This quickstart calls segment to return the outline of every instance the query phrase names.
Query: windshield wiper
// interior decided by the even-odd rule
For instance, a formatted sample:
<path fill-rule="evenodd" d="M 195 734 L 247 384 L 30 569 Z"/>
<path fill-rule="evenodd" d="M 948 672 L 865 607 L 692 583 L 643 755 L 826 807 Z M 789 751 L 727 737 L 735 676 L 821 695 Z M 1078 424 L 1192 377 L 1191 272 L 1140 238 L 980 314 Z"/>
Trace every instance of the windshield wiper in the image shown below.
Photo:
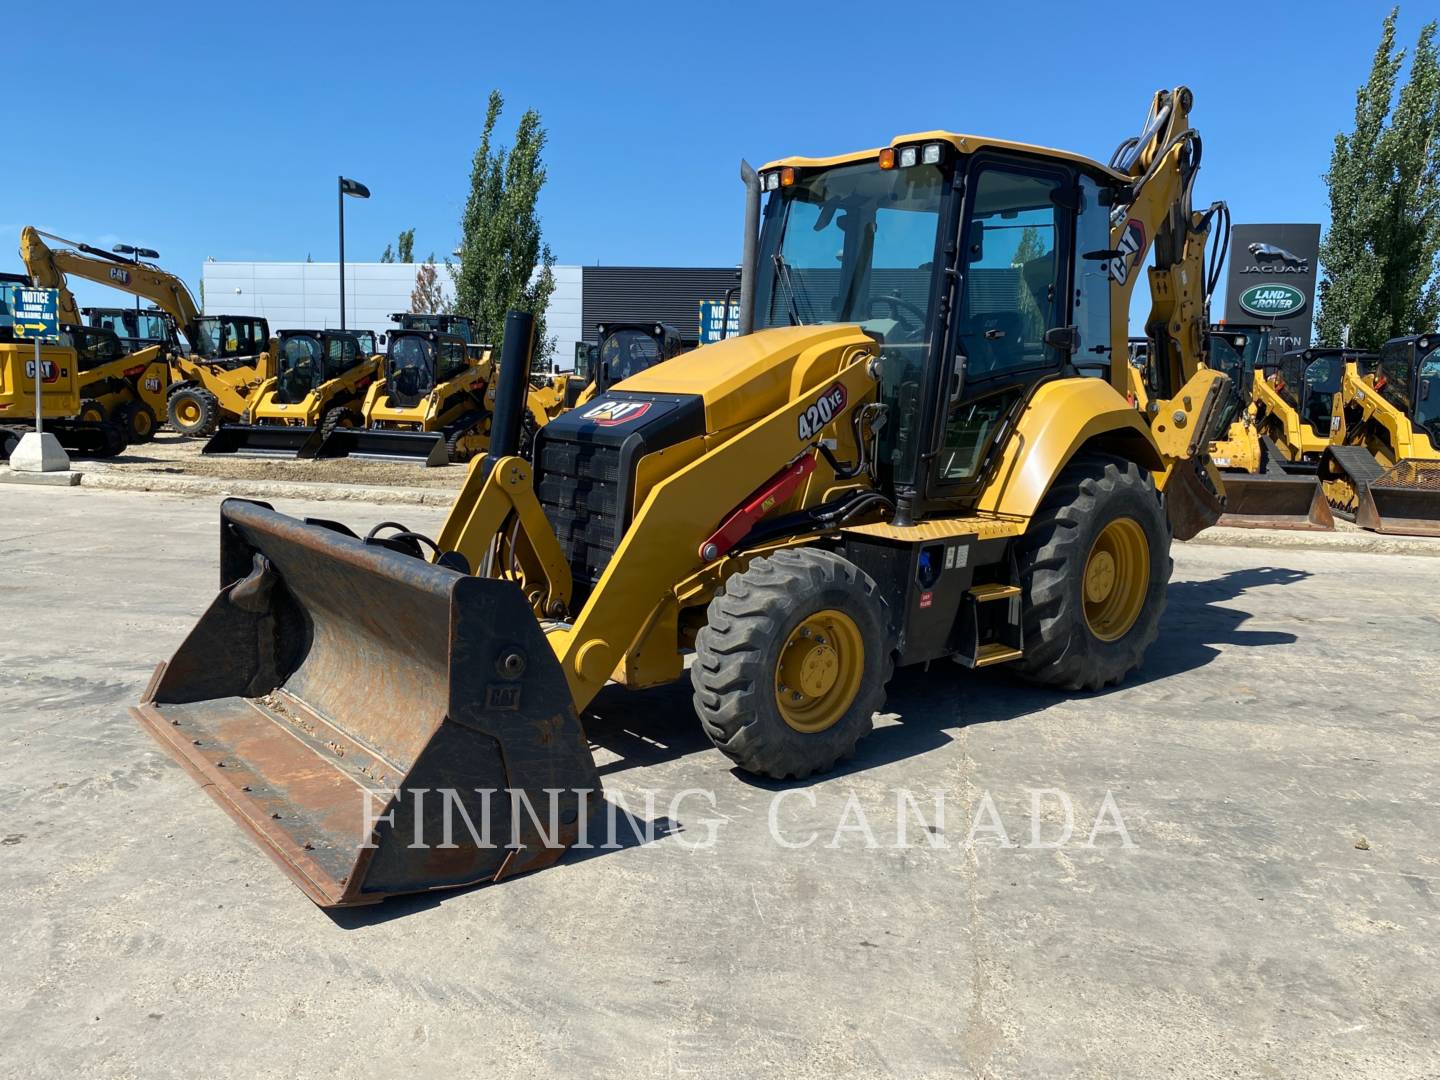
<path fill-rule="evenodd" d="M 777 272 L 777 278 L 784 286 L 787 298 L 789 312 L 793 325 L 804 325 L 804 320 L 801 318 L 796 291 L 792 280 L 789 267 L 782 254 L 775 252 L 772 256 L 772 260 Z"/>

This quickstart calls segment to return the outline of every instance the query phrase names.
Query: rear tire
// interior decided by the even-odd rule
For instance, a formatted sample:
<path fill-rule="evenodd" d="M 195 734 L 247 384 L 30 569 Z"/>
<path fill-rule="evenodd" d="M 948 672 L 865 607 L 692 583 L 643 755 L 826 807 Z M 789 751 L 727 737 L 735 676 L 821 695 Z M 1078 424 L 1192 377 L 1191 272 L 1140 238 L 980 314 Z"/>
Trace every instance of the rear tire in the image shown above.
<path fill-rule="evenodd" d="M 698 634 L 691 673 L 694 705 L 705 733 L 719 749 L 744 770 L 777 779 L 802 778 L 827 769 L 853 752 L 857 741 L 872 730 L 874 713 L 882 707 L 893 666 L 885 609 L 872 578 L 840 556 L 818 548 L 782 550 L 753 561 L 745 570 L 732 576 L 709 604 L 706 626 Z"/>
<path fill-rule="evenodd" d="M 213 393 L 189 383 L 171 391 L 167 401 L 167 419 L 172 428 L 186 437 L 206 437 L 213 435 L 218 426 L 219 409 L 218 400 Z"/>
<path fill-rule="evenodd" d="M 103 441 L 101 446 L 93 451 L 91 455 L 96 458 L 110 458 L 120 455 L 128 448 L 129 442 L 125 425 L 118 419 L 105 421 L 100 426 Z"/>
<path fill-rule="evenodd" d="M 22 437 L 22 432 L 12 428 L 0 428 L 0 460 L 8 460 Z"/>
<path fill-rule="evenodd" d="M 1071 690 L 1096 690 L 1119 682 L 1142 662 L 1145 652 L 1157 636 L 1171 570 L 1169 523 L 1150 477 L 1130 460 L 1099 453 L 1082 455 L 1063 470 L 1015 550 L 1024 598 L 1024 656 L 1016 662 L 1017 671 L 1032 681 Z"/>
<path fill-rule="evenodd" d="M 79 410 L 75 416 L 81 422 L 102 424 L 109 420 L 109 414 L 104 405 L 98 399 L 83 399 L 80 404 Z"/>

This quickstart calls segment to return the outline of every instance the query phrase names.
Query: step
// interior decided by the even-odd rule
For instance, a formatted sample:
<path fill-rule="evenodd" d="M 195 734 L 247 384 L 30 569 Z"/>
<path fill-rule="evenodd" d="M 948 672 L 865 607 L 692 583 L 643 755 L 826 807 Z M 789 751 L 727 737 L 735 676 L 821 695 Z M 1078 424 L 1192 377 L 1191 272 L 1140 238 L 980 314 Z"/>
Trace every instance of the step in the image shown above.
<path fill-rule="evenodd" d="M 1022 650 L 999 643 L 992 643 L 981 646 L 973 666 L 977 668 L 1011 661 L 1020 658 L 1023 654 Z"/>
<path fill-rule="evenodd" d="M 978 602 L 985 602 L 1011 598 L 1020 595 L 1022 591 L 1019 586 L 999 583 L 987 583 L 970 587 L 967 591 Z"/>

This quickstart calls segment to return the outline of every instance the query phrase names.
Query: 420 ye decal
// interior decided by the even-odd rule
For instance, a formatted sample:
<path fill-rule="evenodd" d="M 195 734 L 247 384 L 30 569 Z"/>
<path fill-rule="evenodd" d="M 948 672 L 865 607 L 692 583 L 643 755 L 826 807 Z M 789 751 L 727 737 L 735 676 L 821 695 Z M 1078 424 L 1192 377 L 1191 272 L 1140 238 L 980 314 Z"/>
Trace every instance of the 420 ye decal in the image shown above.
<path fill-rule="evenodd" d="M 844 386 L 837 382 L 830 387 L 815 403 L 808 407 L 798 418 L 798 435 L 801 441 L 807 441 L 813 438 L 843 410 L 847 402 L 847 394 Z"/>

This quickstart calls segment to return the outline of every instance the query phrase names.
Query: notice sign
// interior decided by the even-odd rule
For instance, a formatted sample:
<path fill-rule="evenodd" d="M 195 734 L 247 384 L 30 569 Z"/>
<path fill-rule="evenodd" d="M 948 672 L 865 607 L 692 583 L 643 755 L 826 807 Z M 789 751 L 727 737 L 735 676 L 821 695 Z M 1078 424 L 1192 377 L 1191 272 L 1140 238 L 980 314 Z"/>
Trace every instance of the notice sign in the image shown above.
<path fill-rule="evenodd" d="M 56 341 L 59 332 L 58 315 L 58 290 L 21 286 L 10 290 L 13 327 L 17 337 L 48 341 Z"/>
<path fill-rule="evenodd" d="M 739 303 L 732 303 L 727 306 L 724 301 L 702 300 L 699 304 L 699 326 L 698 341 L 701 346 L 739 335 Z"/>

